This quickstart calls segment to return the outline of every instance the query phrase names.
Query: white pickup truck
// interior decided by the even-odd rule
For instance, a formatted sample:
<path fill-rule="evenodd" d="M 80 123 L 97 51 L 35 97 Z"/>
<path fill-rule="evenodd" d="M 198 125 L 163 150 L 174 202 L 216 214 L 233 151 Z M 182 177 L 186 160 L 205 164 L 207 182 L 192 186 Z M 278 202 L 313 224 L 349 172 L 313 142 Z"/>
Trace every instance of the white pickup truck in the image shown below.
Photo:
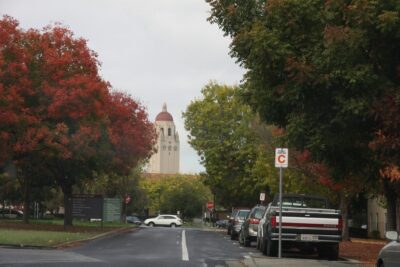
<path fill-rule="evenodd" d="M 336 260 L 338 257 L 342 231 L 342 218 L 339 210 L 330 209 L 327 199 L 322 197 L 302 195 L 298 194 L 282 194 L 282 248 L 286 249 L 295 247 L 306 253 L 313 253 L 317 251 L 320 257 Z M 273 201 L 268 206 L 258 226 L 258 235 L 257 246 L 262 252 L 268 256 L 276 256 L 278 252 L 279 228 L 279 195 L 276 195 Z"/>

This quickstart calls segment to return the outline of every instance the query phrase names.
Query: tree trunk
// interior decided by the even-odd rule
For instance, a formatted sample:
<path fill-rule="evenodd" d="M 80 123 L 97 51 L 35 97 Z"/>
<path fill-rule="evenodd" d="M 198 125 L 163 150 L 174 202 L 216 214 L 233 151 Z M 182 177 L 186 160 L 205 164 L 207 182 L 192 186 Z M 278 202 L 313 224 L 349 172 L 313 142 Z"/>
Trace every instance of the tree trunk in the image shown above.
<path fill-rule="evenodd" d="M 345 242 L 346 241 L 350 240 L 349 231 L 348 219 L 348 215 L 349 209 L 348 210 L 349 203 L 348 199 L 345 195 L 345 192 L 342 190 L 340 193 L 340 206 L 342 217 L 343 222 L 342 233 L 342 238 Z"/>
<path fill-rule="evenodd" d="M 64 228 L 66 228 L 68 226 L 72 226 L 72 185 L 63 185 L 62 188 L 64 196 Z"/>
<path fill-rule="evenodd" d="M 25 224 L 29 224 L 30 206 L 30 198 L 31 188 L 28 177 L 24 179 L 24 185 L 23 183 L 24 189 L 23 195 L 24 201 L 24 208 L 23 221 Z"/>
<path fill-rule="evenodd" d="M 397 195 L 393 185 L 388 179 L 384 179 L 383 182 L 384 194 L 386 198 L 387 204 L 387 231 L 394 230 L 396 230 L 396 213 Z"/>

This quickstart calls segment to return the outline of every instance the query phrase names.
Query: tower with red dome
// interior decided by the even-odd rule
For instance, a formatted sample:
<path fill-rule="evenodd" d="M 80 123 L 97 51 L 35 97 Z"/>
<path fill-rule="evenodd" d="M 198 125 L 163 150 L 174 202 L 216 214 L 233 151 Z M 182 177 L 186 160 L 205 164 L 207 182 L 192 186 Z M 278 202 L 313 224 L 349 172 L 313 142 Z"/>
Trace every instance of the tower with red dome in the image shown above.
<path fill-rule="evenodd" d="M 150 158 L 147 170 L 148 173 L 155 173 L 170 174 L 179 173 L 179 153 L 180 149 L 179 144 L 179 136 L 176 130 L 172 115 L 167 111 L 167 105 L 164 103 L 162 110 L 156 117 L 155 122 L 156 131 L 158 136 L 156 147 L 157 152 Z"/>

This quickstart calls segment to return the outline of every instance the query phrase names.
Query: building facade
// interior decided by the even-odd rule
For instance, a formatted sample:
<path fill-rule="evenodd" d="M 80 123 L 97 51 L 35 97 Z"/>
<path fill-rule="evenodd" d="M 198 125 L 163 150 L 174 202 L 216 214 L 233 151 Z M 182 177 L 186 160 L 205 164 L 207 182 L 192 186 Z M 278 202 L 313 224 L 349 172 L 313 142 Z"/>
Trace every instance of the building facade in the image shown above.
<path fill-rule="evenodd" d="M 180 155 L 179 135 L 176 130 L 172 115 L 168 111 L 165 103 L 162 110 L 156 117 L 155 121 L 155 125 L 156 131 L 158 136 L 156 144 L 156 153 L 150 158 L 147 170 L 148 173 L 155 173 L 170 174 L 179 173 Z"/>

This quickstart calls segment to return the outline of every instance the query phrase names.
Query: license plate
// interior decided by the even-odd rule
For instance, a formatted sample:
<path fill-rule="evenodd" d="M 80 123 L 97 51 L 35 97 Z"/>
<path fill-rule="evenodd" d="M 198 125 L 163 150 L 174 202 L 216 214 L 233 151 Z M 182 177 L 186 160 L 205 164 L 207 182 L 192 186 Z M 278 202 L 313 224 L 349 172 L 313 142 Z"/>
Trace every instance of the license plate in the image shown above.
<path fill-rule="evenodd" d="M 301 234 L 300 237 L 301 240 L 304 241 L 318 241 L 318 237 L 317 235 Z"/>

